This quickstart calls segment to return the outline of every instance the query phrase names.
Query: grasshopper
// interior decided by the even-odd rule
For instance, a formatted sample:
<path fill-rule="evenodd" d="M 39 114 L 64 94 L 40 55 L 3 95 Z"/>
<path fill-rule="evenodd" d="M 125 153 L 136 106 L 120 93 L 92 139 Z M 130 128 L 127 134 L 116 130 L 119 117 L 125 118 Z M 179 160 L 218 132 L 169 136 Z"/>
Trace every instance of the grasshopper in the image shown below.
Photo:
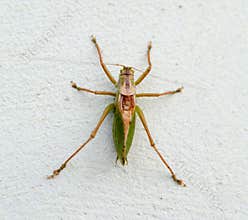
<path fill-rule="evenodd" d="M 117 154 L 116 163 L 119 159 L 122 165 L 128 164 L 127 156 L 131 146 L 135 129 L 136 116 L 137 114 L 142 123 L 148 137 L 151 146 L 160 158 L 163 163 L 168 169 L 174 181 L 182 186 L 186 186 L 184 182 L 176 177 L 176 175 L 157 148 L 149 130 L 143 111 L 136 103 L 136 98 L 145 97 L 156 97 L 178 93 L 182 91 L 183 87 L 181 87 L 173 91 L 169 91 L 161 93 L 136 93 L 136 86 L 139 85 L 150 72 L 152 68 L 150 53 L 152 46 L 150 41 L 147 48 L 147 56 L 148 66 L 144 72 L 139 76 L 137 80 L 134 79 L 134 70 L 138 70 L 133 67 L 117 64 L 111 64 L 115 65 L 123 67 L 121 68 L 118 81 L 112 76 L 107 66 L 103 61 L 101 50 L 94 36 L 92 36 L 92 41 L 96 47 L 100 62 L 102 68 L 108 78 L 116 88 L 116 92 L 104 91 L 95 91 L 77 86 L 77 84 L 71 81 L 71 86 L 75 89 L 97 95 L 103 95 L 116 97 L 114 103 L 108 105 L 103 112 L 96 126 L 86 141 L 78 147 L 78 148 L 58 169 L 54 170 L 52 175 L 48 176 L 48 180 L 57 176 L 64 169 L 69 161 L 94 138 L 106 117 L 110 112 L 114 112 L 113 127 L 112 131 L 115 147 Z"/>

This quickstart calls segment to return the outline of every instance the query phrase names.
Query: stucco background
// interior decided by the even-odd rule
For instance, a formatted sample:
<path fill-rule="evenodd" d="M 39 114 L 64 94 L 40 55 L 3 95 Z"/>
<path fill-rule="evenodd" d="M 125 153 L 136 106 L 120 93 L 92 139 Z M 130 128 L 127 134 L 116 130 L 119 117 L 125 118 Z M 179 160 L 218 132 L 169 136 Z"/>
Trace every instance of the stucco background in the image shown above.
<path fill-rule="evenodd" d="M 183 0 L 125 1 L 58 1 L 0 0 L 0 7 L 0 138 L 0 219 L 248 219 L 248 178 L 247 174 L 248 160 L 247 136 L 248 78 L 248 0 L 192 1 Z M 112 97 L 101 97 L 75 91 L 69 86 L 72 79 L 80 85 L 90 89 L 113 90 L 114 88 L 104 74 L 99 65 L 96 50 L 90 40 L 90 34 L 95 34 L 102 49 L 105 61 L 111 63 L 122 63 L 143 69 L 147 66 L 146 57 L 146 47 L 149 40 L 153 40 L 152 58 L 153 68 L 151 73 L 136 90 L 145 92 L 160 92 L 185 86 L 184 92 L 173 96 L 139 99 L 138 103 L 143 109 L 156 144 L 180 178 L 184 179 L 187 184 L 186 188 L 179 187 L 172 181 L 168 172 L 150 146 L 144 130 L 138 120 L 133 146 L 129 154 L 129 165 L 123 168 L 119 165 L 115 166 L 115 151 L 113 145 L 111 129 L 113 115 L 108 117 L 96 137 L 67 167 L 58 178 L 49 181 L 45 178 L 81 143 L 86 139 L 97 122 L 105 106 L 112 101 Z M 118 76 L 118 67 L 110 67 L 114 76 Z"/>

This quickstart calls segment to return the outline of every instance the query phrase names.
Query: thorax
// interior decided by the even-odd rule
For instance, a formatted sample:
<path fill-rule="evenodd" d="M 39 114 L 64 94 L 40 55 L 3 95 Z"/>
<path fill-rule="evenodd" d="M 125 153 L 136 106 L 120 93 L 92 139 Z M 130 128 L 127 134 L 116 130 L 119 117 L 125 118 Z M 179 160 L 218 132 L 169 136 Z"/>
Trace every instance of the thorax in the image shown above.
<path fill-rule="evenodd" d="M 117 103 L 120 113 L 126 113 L 128 112 L 132 114 L 134 112 L 135 106 L 135 99 L 136 91 L 135 86 L 134 79 L 133 75 L 128 75 L 123 74 L 122 76 L 121 74 L 118 83 L 118 90 L 116 99 Z"/>

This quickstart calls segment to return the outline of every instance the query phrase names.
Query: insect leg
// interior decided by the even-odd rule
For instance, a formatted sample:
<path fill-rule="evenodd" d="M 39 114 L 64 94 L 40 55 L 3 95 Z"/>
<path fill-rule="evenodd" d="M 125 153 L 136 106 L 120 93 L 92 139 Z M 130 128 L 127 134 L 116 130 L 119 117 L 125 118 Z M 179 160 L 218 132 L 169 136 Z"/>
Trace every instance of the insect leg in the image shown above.
<path fill-rule="evenodd" d="M 137 85 L 142 82 L 143 79 L 148 75 L 151 70 L 152 66 L 150 58 L 150 52 L 152 47 L 152 43 L 150 42 L 149 41 L 147 53 L 148 65 L 147 70 L 146 68 L 145 72 L 143 72 L 141 76 L 135 81 L 135 85 Z"/>
<path fill-rule="evenodd" d="M 98 121 L 97 125 L 93 131 L 91 133 L 89 137 L 84 143 L 80 145 L 76 151 L 66 160 L 64 162 L 59 168 L 53 171 L 53 172 L 54 173 L 46 178 L 51 179 L 58 175 L 59 175 L 60 172 L 65 168 L 67 164 L 81 149 L 93 139 L 96 135 L 98 130 L 102 124 L 104 120 L 109 113 L 110 111 L 114 109 L 115 105 L 113 102 L 112 104 L 108 105 L 105 109 L 101 116 L 99 121 Z"/>
<path fill-rule="evenodd" d="M 184 87 L 181 87 L 177 89 L 178 90 L 164 92 L 162 93 L 142 93 L 136 94 L 136 97 L 157 97 L 166 95 L 173 94 L 177 93 L 182 92 L 183 88 Z"/>
<path fill-rule="evenodd" d="M 105 95 L 116 96 L 116 93 L 107 91 L 95 91 L 80 87 L 77 86 L 77 84 L 71 81 L 71 86 L 79 91 L 83 91 L 97 95 Z"/>
<path fill-rule="evenodd" d="M 156 152 L 164 164 L 168 169 L 172 176 L 173 180 L 179 184 L 179 185 L 186 186 L 184 182 L 182 180 L 178 179 L 177 178 L 174 172 L 166 161 L 158 150 L 155 144 L 148 128 L 146 120 L 144 115 L 143 112 L 139 106 L 136 106 L 135 112 L 136 111 L 141 121 L 149 139 L 150 144 Z"/>
<path fill-rule="evenodd" d="M 116 81 L 112 75 L 111 74 L 106 65 L 104 64 L 100 48 L 96 40 L 95 36 L 92 36 L 92 40 L 91 38 L 92 41 L 95 45 L 99 56 L 100 62 L 101 65 L 104 71 L 111 82 L 112 82 L 115 86 L 117 82 Z"/>

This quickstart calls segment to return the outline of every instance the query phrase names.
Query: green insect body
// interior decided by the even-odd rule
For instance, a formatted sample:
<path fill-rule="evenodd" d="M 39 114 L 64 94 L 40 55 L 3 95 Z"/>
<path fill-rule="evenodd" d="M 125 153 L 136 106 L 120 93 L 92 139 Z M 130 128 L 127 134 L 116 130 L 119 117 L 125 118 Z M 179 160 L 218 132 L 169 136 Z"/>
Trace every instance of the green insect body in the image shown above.
<path fill-rule="evenodd" d="M 78 148 L 70 157 L 66 159 L 62 165 L 58 169 L 54 170 L 52 175 L 48 176 L 48 180 L 57 176 L 64 169 L 69 161 L 85 146 L 95 137 L 104 120 L 109 113 L 113 111 L 114 112 L 113 127 L 112 129 L 114 142 L 117 154 L 117 159 L 123 165 L 127 164 L 127 156 L 132 144 L 135 129 L 136 115 L 140 119 L 149 139 L 150 145 L 155 151 L 169 171 L 174 181 L 180 185 L 186 186 L 183 181 L 177 178 L 174 172 L 158 150 L 154 142 L 150 132 L 144 115 L 141 109 L 136 103 L 136 98 L 145 97 L 157 97 L 167 95 L 171 95 L 182 91 L 183 87 L 177 89 L 177 90 L 160 93 L 136 93 L 136 86 L 141 83 L 151 70 L 152 65 L 150 58 L 151 43 L 148 44 L 147 56 L 148 58 L 148 66 L 144 72 L 135 80 L 134 77 L 134 72 L 135 68 L 119 64 L 108 64 L 111 65 L 123 66 L 120 72 L 118 81 L 112 76 L 106 65 L 103 61 L 101 51 L 95 37 L 92 37 L 92 41 L 95 45 L 97 50 L 102 68 L 106 75 L 116 88 L 117 92 L 99 91 L 94 91 L 86 88 L 78 87 L 76 83 L 72 82 L 72 87 L 78 90 L 98 95 L 107 95 L 115 97 L 115 102 L 107 106 L 103 112 L 95 128 L 91 133 L 87 140 L 82 144 Z"/>
<path fill-rule="evenodd" d="M 123 166 L 127 161 L 127 155 L 131 146 L 134 134 L 135 128 L 135 121 L 136 117 L 135 112 L 135 90 L 134 75 L 133 77 L 134 71 L 129 67 L 124 67 L 121 71 L 117 87 L 118 91 L 116 95 L 114 114 L 113 127 L 113 137 L 117 154 L 117 160 L 118 158 Z"/>

